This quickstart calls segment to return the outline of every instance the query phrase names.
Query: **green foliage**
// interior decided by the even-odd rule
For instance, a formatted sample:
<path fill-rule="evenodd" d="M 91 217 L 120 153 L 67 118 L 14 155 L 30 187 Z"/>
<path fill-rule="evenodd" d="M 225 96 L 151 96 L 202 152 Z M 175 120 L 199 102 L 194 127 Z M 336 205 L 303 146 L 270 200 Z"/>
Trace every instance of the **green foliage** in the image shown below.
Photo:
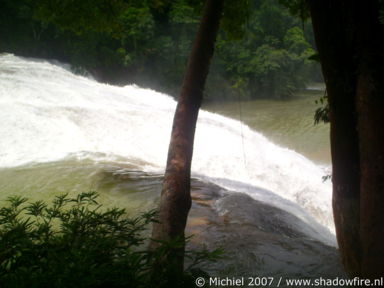
<path fill-rule="evenodd" d="M 329 115 L 329 110 L 328 97 L 326 93 L 320 99 L 315 101 L 316 103 L 317 104 L 322 105 L 316 109 L 314 117 L 314 121 L 315 125 L 321 123 L 319 122 L 328 123 L 330 122 Z"/>
<path fill-rule="evenodd" d="M 0 50 L 27 56 L 53 58 L 69 62 L 78 70 L 87 70 L 96 76 L 99 80 L 116 83 L 134 83 L 172 94 L 177 94 L 186 66 L 187 60 L 200 18 L 204 1 L 200 0 L 94 0 L 40 0 L 1 0 L 0 5 Z M 290 11 L 300 11 L 303 1 L 263 0 L 239 0 L 225 2 L 220 34 L 217 41 L 216 55 L 210 70 L 210 78 L 207 84 L 207 98 L 249 98 L 272 97 L 278 98 L 288 97 L 296 90 L 303 88 L 307 82 L 319 74 L 316 64 L 307 58 L 314 54 L 310 29 L 298 19 L 292 16 L 282 3 L 289 7 Z"/>
<path fill-rule="evenodd" d="M 380 22 L 384 25 L 384 0 L 379 0 L 379 18 Z"/>
<path fill-rule="evenodd" d="M 78 35 L 86 34 L 90 32 L 103 33 L 117 37 L 120 31 L 120 24 L 118 20 L 121 13 L 127 8 L 127 4 L 123 1 L 107 0 L 84 0 L 80 1 L 66 0 L 41 0 L 37 1 L 29 0 L 25 1 L 31 3 L 33 10 L 33 17 L 38 20 L 44 23 L 50 23 L 61 30 L 68 30 Z"/>
<path fill-rule="evenodd" d="M 173 243 L 163 243 L 159 248 L 152 251 L 145 250 L 143 247 L 148 241 L 144 235 L 148 225 L 154 218 L 154 213 L 150 212 L 131 219 L 125 217 L 125 210 L 116 208 L 104 210 L 97 202 L 97 193 L 91 192 L 79 194 L 76 198 L 70 198 L 65 195 L 56 197 L 50 205 L 40 201 L 28 203 L 26 198 L 18 197 L 9 197 L 7 205 L 0 209 L 0 287 L 143 287 L 148 287 L 154 271 L 166 275 L 173 275 L 174 282 L 168 283 L 165 277 L 159 287 L 194 287 L 193 278 L 204 273 L 195 267 L 203 262 L 218 259 L 219 251 L 210 252 L 204 251 L 186 251 L 191 264 L 184 274 L 174 272 L 172 267 L 158 267 L 159 260 L 163 258 L 170 251 L 179 245 L 177 241 Z"/>
<path fill-rule="evenodd" d="M 322 177 L 322 181 L 325 182 L 329 180 L 332 180 L 332 175 L 328 174 L 323 176 Z"/>
<path fill-rule="evenodd" d="M 249 98 L 271 97 L 278 98 L 290 97 L 294 91 L 304 88 L 308 80 L 315 75 L 318 66 L 308 59 L 315 52 L 307 39 L 300 22 L 288 13 L 290 12 L 273 0 L 252 1 L 251 12 L 244 37 L 236 42 L 230 41 L 223 36 L 219 38 L 217 51 L 220 65 L 226 74 L 225 78 L 229 79 L 231 83 L 238 83 L 240 78 L 243 84 L 242 90 L 248 91 L 244 97 Z"/>
<path fill-rule="evenodd" d="M 307 0 L 279 0 L 279 2 L 283 5 L 288 8 L 291 14 L 299 17 L 304 21 L 308 19 L 310 17 L 310 13 Z"/>
<path fill-rule="evenodd" d="M 221 27 L 226 33 L 229 39 L 240 39 L 244 36 L 246 25 L 248 22 L 250 14 L 250 0 L 239 0 L 235 1 L 224 1 L 224 8 L 223 17 L 221 21 Z"/>
<path fill-rule="evenodd" d="M 133 45 L 137 45 L 137 41 L 148 41 L 153 37 L 154 33 L 154 21 L 150 12 L 149 8 L 144 6 L 145 7 L 131 7 L 130 9 L 126 9 L 122 14 L 120 19 L 123 29 L 123 43 L 131 41 Z"/>

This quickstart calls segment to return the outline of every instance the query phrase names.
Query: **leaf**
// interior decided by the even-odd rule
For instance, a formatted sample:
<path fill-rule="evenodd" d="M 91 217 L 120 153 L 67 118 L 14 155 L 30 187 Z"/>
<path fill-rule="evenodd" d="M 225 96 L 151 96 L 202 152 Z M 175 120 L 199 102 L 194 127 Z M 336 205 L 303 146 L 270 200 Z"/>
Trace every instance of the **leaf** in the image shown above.
<path fill-rule="evenodd" d="M 320 62 L 320 58 L 318 53 L 316 53 L 307 58 L 310 60 L 317 61 L 315 62 Z"/>

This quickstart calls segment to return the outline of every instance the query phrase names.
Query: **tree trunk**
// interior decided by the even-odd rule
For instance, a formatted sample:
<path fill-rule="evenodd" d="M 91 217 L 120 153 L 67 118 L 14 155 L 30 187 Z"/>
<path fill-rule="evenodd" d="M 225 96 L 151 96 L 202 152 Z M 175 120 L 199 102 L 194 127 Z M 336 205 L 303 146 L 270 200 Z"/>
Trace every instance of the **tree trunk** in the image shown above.
<path fill-rule="evenodd" d="M 159 210 L 158 219 L 159 222 L 154 224 L 152 234 L 152 239 L 163 241 L 178 240 L 182 242 L 181 248 L 171 252 L 167 261 L 177 261 L 181 270 L 183 266 L 184 248 L 184 231 L 186 224 L 188 213 L 191 205 L 190 186 L 191 163 L 192 159 L 194 138 L 196 123 L 203 96 L 204 85 L 208 74 L 210 61 L 213 54 L 216 37 L 222 12 L 223 0 L 207 0 L 205 6 L 202 20 L 194 42 L 187 66 L 186 74 L 184 78 L 178 103 L 174 117 L 165 175 L 164 177 Z M 155 248 L 159 243 L 155 241 L 150 245 Z"/>
<path fill-rule="evenodd" d="M 356 88 L 356 73 L 353 47 L 355 39 L 354 25 L 356 9 L 351 1 L 314 0 L 309 2 L 316 43 L 319 54 L 327 90 L 330 110 L 331 142 L 333 194 L 333 207 L 336 233 L 344 267 L 350 276 L 359 275 L 361 260 L 360 235 L 360 191 L 359 172 L 360 166 L 357 127 L 357 119 L 355 106 Z"/>
<path fill-rule="evenodd" d="M 359 25 L 358 35 L 359 39 L 358 45 L 359 49 L 358 59 L 359 59 L 358 69 L 357 92 L 356 104 L 358 113 L 358 123 L 361 171 L 360 181 L 361 199 L 360 209 L 361 221 L 360 236 L 362 244 L 362 277 L 367 278 L 378 278 L 384 276 L 384 247 L 383 243 L 384 235 L 384 25 L 379 22 L 379 1 L 364 2 L 359 5 L 360 17 L 356 20 Z"/>
<path fill-rule="evenodd" d="M 379 1 L 357 1 L 309 0 L 316 41 L 329 97 L 331 125 L 331 144 L 333 171 L 333 205 L 337 237 L 345 269 L 350 276 L 358 276 L 366 278 L 378 278 L 384 276 L 384 247 L 381 242 L 384 237 L 384 80 L 384 27 L 379 21 Z"/>

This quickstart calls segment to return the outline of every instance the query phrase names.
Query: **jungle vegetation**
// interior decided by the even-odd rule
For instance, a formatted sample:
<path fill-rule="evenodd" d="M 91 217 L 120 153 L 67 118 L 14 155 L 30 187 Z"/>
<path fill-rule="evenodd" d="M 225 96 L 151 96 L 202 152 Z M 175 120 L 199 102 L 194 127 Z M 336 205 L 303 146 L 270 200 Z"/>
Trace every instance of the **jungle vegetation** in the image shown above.
<path fill-rule="evenodd" d="M 53 0 L 1 0 L 0 5 L 0 52 L 8 52 L 24 56 L 59 60 L 71 64 L 76 72 L 89 71 L 97 80 L 121 85 L 131 83 L 165 92 L 174 96 L 178 94 L 183 75 L 186 68 L 188 55 L 197 29 L 204 1 L 196 0 L 148 0 L 144 1 L 132 0 L 57 1 Z M 276 0 L 249 0 L 226 4 L 225 17 L 217 38 L 215 54 L 205 92 L 205 100 L 221 99 L 247 99 L 267 97 L 276 98 L 290 97 L 296 90 L 305 88 L 307 82 L 322 81 L 319 65 L 314 61 L 308 59 L 314 54 L 314 40 L 310 23 L 305 23 L 290 14 L 288 10 Z M 247 9 L 242 9 L 241 5 L 246 5 Z"/>

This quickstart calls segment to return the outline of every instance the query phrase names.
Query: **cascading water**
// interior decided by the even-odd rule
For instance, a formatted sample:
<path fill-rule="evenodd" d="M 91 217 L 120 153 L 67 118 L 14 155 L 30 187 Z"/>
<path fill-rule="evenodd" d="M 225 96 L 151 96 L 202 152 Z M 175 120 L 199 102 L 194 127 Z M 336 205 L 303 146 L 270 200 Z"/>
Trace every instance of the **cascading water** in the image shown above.
<path fill-rule="evenodd" d="M 148 89 L 143 89 L 134 85 L 118 87 L 98 83 L 91 79 L 75 75 L 66 69 L 43 60 L 26 59 L 3 53 L 0 57 L 0 168 L 0 183 L 3 193 L 2 198 L 13 191 L 22 177 L 29 186 L 50 189 L 64 183 L 56 180 L 64 175 L 73 182 L 72 189 L 104 188 L 112 199 L 114 191 L 128 189 L 123 180 L 141 181 L 142 177 L 148 179 L 163 172 L 167 151 L 175 103 L 171 97 Z M 301 235 L 329 245 L 335 245 L 333 220 L 331 210 L 331 185 L 322 181 L 324 170 L 296 152 L 275 145 L 263 136 L 245 125 L 240 133 L 240 122 L 212 113 L 201 111 L 199 115 L 192 168 L 195 184 L 204 183 L 221 195 L 216 197 L 208 196 L 212 201 L 211 208 L 221 217 L 230 217 L 229 222 L 256 223 L 259 228 L 265 232 L 293 235 Z M 75 174 L 87 179 L 89 187 L 79 188 Z M 97 173 L 99 186 L 91 183 Z M 255 209 L 263 212 L 256 215 Z M 145 195 L 140 201 L 145 202 Z"/>

